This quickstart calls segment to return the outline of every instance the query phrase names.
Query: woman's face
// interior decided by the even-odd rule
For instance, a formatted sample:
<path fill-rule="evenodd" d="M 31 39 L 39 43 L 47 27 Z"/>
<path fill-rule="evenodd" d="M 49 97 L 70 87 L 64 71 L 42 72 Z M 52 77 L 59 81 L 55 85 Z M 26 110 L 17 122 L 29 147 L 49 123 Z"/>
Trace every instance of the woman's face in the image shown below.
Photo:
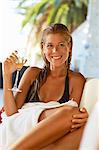
<path fill-rule="evenodd" d="M 57 67 L 62 65 L 65 64 L 65 63 L 68 58 L 70 49 L 69 51 L 69 47 L 68 49 L 67 44 L 63 35 L 58 33 L 54 34 L 48 34 L 45 39 L 46 39 L 46 40 L 43 46 L 43 52 L 46 58 L 50 63 L 50 65 L 55 67 L 55 66 Z"/>

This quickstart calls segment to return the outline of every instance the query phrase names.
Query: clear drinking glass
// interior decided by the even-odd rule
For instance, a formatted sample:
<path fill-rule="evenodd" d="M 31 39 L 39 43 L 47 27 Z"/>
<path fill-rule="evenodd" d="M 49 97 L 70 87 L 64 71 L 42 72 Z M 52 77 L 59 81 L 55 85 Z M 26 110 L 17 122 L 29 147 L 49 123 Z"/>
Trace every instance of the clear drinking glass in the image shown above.
<path fill-rule="evenodd" d="M 7 89 L 12 91 L 15 92 L 22 92 L 22 90 L 20 90 L 17 86 L 18 81 L 19 73 L 26 61 L 25 55 L 23 54 L 25 54 L 25 50 L 23 51 L 18 51 L 17 55 L 18 59 L 16 63 L 17 67 L 16 76 L 14 85 L 12 89 Z"/>

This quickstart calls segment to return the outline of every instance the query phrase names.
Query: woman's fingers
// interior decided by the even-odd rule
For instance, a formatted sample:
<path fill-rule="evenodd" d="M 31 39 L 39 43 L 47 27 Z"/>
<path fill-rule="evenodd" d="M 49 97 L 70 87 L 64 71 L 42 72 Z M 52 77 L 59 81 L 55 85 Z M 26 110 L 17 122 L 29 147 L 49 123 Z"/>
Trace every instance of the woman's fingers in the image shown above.
<path fill-rule="evenodd" d="M 73 119 L 72 122 L 74 124 L 79 124 L 87 122 L 87 118 L 82 118 L 84 119 Z"/>
<path fill-rule="evenodd" d="M 14 56 L 17 60 L 18 58 L 18 52 L 16 51 L 14 52 L 12 52 L 13 58 Z"/>
<path fill-rule="evenodd" d="M 75 124 L 71 126 L 71 129 L 76 129 L 84 125 L 84 123 L 80 124 Z"/>
<path fill-rule="evenodd" d="M 16 52 L 12 52 L 11 55 L 10 55 L 6 58 L 5 63 L 6 61 L 9 62 L 16 62 L 18 60 L 17 53 Z"/>
<path fill-rule="evenodd" d="M 86 110 L 87 109 L 82 108 L 84 109 L 80 110 L 80 113 L 73 115 L 72 123 L 73 123 L 71 128 L 74 129 L 78 128 L 82 126 L 86 123 L 88 118 L 88 114 Z"/>
<path fill-rule="evenodd" d="M 15 52 L 11 52 L 13 53 L 9 56 L 12 62 L 15 63 L 17 62 L 18 58 L 17 53 Z"/>
<path fill-rule="evenodd" d="M 7 57 L 5 61 L 5 63 L 9 62 L 10 64 L 11 62 L 10 58 Z"/>
<path fill-rule="evenodd" d="M 87 109 L 83 108 L 78 109 L 81 111 L 79 112 L 86 112 L 86 110 Z"/>
<path fill-rule="evenodd" d="M 86 112 L 81 113 L 72 115 L 74 116 L 72 117 L 77 119 L 78 117 L 78 119 L 81 118 L 88 118 L 88 113 Z"/>
<path fill-rule="evenodd" d="M 4 69 L 6 73 L 10 73 L 14 72 L 17 68 L 17 67 L 16 63 L 18 59 L 16 50 L 15 52 L 12 52 L 11 55 L 8 56 L 4 62 Z"/>

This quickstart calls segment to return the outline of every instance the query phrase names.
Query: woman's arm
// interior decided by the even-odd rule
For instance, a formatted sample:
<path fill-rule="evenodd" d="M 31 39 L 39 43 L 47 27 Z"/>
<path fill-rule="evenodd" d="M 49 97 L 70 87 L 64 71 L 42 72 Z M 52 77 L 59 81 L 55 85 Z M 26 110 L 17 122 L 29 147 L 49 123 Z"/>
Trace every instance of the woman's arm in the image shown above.
<path fill-rule="evenodd" d="M 6 59 L 3 64 L 3 83 L 4 97 L 4 108 L 7 115 L 13 114 L 13 113 L 17 112 L 17 107 L 15 103 L 14 98 L 12 91 L 11 91 L 7 89 L 11 89 L 12 87 L 12 73 L 17 69 L 16 66 L 15 62 L 17 59 L 16 54 L 15 56 L 13 52 L 12 55 L 11 55 L 7 58 Z"/>
<path fill-rule="evenodd" d="M 30 87 L 33 82 L 36 78 L 38 74 L 40 71 L 40 69 L 35 67 L 29 67 L 25 72 L 23 75 L 19 84 L 19 90 L 20 88 L 22 92 L 19 93 L 18 91 L 15 95 L 16 106 L 17 104 L 18 109 L 22 107 L 24 103 L 24 101 L 25 101 Z"/>
<path fill-rule="evenodd" d="M 80 104 L 83 91 L 84 87 L 86 81 L 83 75 L 79 73 L 71 72 L 71 76 L 70 74 L 71 80 L 71 84 L 72 88 L 71 92 L 72 91 L 70 95 L 70 99 L 73 98 L 78 104 L 78 105 Z M 84 125 L 87 121 L 88 117 L 88 113 L 86 109 L 85 108 L 81 108 L 80 110 L 81 114 L 74 114 L 73 117 L 72 121 L 73 125 L 72 126 L 72 130 L 70 131 L 73 131 L 78 128 Z"/>
<path fill-rule="evenodd" d="M 69 89 L 70 93 L 68 94 L 70 95 L 69 99 L 70 99 L 74 98 L 72 99 L 77 102 L 79 106 L 80 103 L 83 91 L 86 80 L 82 74 L 77 72 L 70 71 L 69 76 L 69 81 L 70 79 L 69 84 Z"/>
<path fill-rule="evenodd" d="M 12 53 L 4 62 L 3 67 L 3 78 L 4 82 L 3 80 L 4 96 L 4 108 L 7 115 L 9 116 L 19 111 L 17 110 L 20 108 L 21 108 L 24 103 L 27 93 L 31 84 L 36 77 L 40 70 L 41 69 L 37 68 L 31 67 L 27 69 L 22 77 L 19 85 L 19 89 L 23 90 L 22 91 L 21 93 L 17 92 L 16 92 L 14 96 L 13 93 L 10 89 L 12 88 L 12 73 L 17 69 L 16 60 L 18 59 L 16 55 L 16 53 Z"/>

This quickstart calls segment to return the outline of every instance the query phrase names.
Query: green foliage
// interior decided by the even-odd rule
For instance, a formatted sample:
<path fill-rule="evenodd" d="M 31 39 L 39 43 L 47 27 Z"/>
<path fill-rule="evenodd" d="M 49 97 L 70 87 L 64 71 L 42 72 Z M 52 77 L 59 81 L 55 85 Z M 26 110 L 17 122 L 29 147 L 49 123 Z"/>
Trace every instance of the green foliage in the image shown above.
<path fill-rule="evenodd" d="M 17 8 L 22 15 L 24 15 L 24 19 L 22 24 L 22 28 L 24 28 L 28 23 L 32 25 L 32 30 L 36 25 L 37 31 L 36 33 L 38 37 L 43 26 L 48 25 L 52 23 L 57 23 L 55 22 L 64 23 L 69 28 L 71 32 L 76 28 L 86 19 L 87 11 L 88 0 L 42 0 L 37 3 L 37 0 L 36 3 L 32 3 L 35 1 L 31 0 L 20 0 L 18 5 Z M 32 31 L 31 32 L 32 34 Z"/>
<path fill-rule="evenodd" d="M 18 9 L 22 11 L 24 11 L 24 15 L 25 17 L 23 21 L 22 27 L 23 27 L 28 23 L 34 24 L 39 24 L 39 21 L 44 20 L 45 20 L 46 23 L 49 24 L 56 22 L 65 22 L 69 27 L 70 25 L 70 24 L 75 27 L 76 26 L 77 26 L 82 22 L 84 21 L 85 17 L 85 16 L 84 12 L 88 10 L 87 9 L 88 0 L 49 0 L 41 0 L 39 3 L 33 4 L 33 0 L 20 0 L 20 2 L 17 8 Z M 27 7 L 26 5 L 26 1 L 27 2 L 29 2 L 29 4 L 27 3 Z M 45 19 L 42 18 L 44 17 Z M 20 13 L 22 13 L 21 11 Z M 44 23 L 43 21 L 42 23 Z M 42 24 L 41 25 L 42 27 Z"/>

